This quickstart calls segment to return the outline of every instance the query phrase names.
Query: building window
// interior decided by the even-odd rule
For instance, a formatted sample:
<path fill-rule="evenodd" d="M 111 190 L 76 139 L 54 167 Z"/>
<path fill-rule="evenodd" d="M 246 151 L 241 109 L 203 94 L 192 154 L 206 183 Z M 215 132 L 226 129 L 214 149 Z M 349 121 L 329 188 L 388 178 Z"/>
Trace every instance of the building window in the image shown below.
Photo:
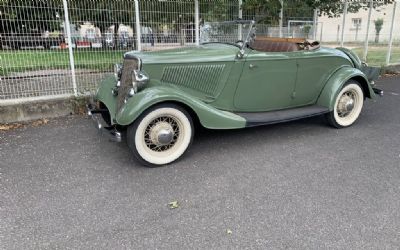
<path fill-rule="evenodd" d="M 352 21 L 353 28 L 357 29 L 361 28 L 361 23 L 362 19 L 360 18 L 353 18 Z"/>

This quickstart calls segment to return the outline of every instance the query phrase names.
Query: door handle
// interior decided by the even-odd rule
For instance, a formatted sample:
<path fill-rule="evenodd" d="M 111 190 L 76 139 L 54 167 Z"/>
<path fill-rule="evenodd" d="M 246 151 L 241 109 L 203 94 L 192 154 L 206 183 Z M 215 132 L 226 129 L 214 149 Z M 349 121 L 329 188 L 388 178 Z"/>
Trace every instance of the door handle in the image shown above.
<path fill-rule="evenodd" d="M 250 63 L 249 68 L 252 69 L 257 68 L 259 66 L 251 64 Z"/>

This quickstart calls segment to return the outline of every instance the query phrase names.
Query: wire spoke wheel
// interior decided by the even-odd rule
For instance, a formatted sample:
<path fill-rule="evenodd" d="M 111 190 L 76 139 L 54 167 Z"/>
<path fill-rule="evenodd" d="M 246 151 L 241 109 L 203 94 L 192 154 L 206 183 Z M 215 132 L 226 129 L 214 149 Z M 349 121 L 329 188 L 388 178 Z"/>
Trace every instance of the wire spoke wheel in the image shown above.
<path fill-rule="evenodd" d="M 342 89 L 339 93 L 336 98 L 334 109 L 328 116 L 328 120 L 331 125 L 337 128 L 342 128 L 350 126 L 357 120 L 362 110 L 364 101 L 364 95 L 363 91 L 358 83 L 354 81 L 349 81 Z"/>
<path fill-rule="evenodd" d="M 166 151 L 170 149 L 175 146 L 179 138 L 180 132 L 180 128 L 179 121 L 175 120 L 176 118 L 169 116 L 163 116 L 153 120 L 146 128 L 144 137 L 147 147 L 152 150 L 157 152 L 161 152 Z"/>
<path fill-rule="evenodd" d="M 176 160 L 183 155 L 191 143 L 193 136 L 193 126 L 191 117 L 186 111 L 179 106 L 170 104 L 157 106 L 147 111 L 132 124 L 128 129 L 128 142 L 136 157 L 143 163 L 148 166 L 160 166 L 168 164 Z"/>

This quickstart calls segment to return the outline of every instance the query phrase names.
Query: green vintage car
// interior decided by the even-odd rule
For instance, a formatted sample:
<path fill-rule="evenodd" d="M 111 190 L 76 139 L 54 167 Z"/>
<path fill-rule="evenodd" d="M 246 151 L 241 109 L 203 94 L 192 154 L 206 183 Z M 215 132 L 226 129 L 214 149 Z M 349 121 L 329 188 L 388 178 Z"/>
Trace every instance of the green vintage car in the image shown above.
<path fill-rule="evenodd" d="M 209 40 L 199 46 L 153 52 L 129 52 L 124 55 L 123 64 L 115 66 L 115 75 L 107 78 L 100 84 L 92 104 L 88 105 L 89 113 L 96 122 L 96 126 L 114 141 L 121 141 L 121 131 L 126 129 L 126 140 L 132 152 L 139 161 L 148 166 L 162 166 L 173 162 L 181 157 L 192 143 L 195 122 L 209 129 L 236 129 L 283 122 L 319 115 L 325 115 L 332 126 L 339 128 L 351 126 L 359 117 L 365 98 L 374 98 L 376 93 L 383 94 L 380 90 L 373 88 L 373 81 L 377 74 L 377 70 L 366 66 L 352 51 L 342 48 L 335 49 L 320 47 L 318 43 L 300 39 L 287 39 L 256 36 L 253 21 L 224 22 L 228 27 L 223 30 L 233 32 L 233 36 L 208 36 Z"/>

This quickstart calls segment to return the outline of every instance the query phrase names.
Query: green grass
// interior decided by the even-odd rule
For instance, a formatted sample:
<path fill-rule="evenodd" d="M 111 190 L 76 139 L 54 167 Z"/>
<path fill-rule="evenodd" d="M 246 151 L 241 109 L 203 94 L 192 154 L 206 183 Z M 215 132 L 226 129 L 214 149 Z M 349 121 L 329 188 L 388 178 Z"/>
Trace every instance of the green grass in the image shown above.
<path fill-rule="evenodd" d="M 22 50 L 20 51 L 0 51 L 0 75 L 6 76 L 16 72 L 22 72 L 38 70 L 61 69 L 69 69 L 70 67 L 68 50 L 43 51 L 39 50 Z M 79 50 L 74 52 L 75 68 L 78 69 L 107 70 L 112 69 L 112 65 L 122 61 L 122 57 L 125 51 L 111 50 L 103 51 L 105 50 Z"/>
<path fill-rule="evenodd" d="M 367 63 L 371 65 L 378 66 L 380 66 L 385 65 L 388 48 L 386 47 L 370 47 L 368 51 L 367 59 Z M 398 45 L 397 46 L 393 46 L 392 51 L 390 63 L 393 64 L 400 64 L 400 49 Z M 363 57 L 363 53 L 364 49 L 362 48 L 356 48 L 352 50 L 361 58 Z"/>

